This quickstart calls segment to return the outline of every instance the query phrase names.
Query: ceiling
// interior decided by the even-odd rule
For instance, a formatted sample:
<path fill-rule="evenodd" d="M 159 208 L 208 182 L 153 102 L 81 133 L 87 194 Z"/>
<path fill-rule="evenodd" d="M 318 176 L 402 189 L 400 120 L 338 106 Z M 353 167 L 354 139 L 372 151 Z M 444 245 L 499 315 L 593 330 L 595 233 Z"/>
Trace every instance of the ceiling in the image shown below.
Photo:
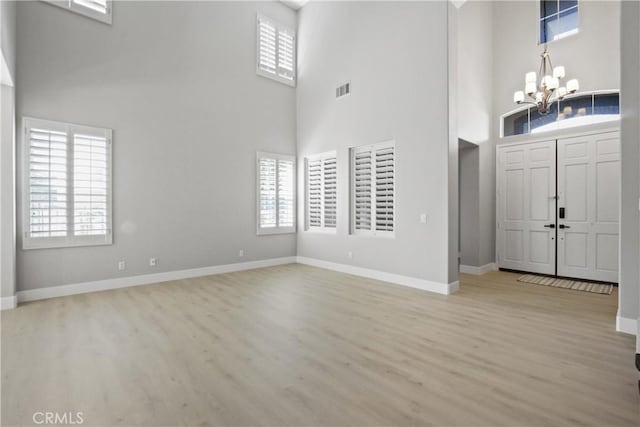
<path fill-rule="evenodd" d="M 306 4 L 310 0 L 279 0 L 287 6 L 294 10 L 298 10 Z"/>

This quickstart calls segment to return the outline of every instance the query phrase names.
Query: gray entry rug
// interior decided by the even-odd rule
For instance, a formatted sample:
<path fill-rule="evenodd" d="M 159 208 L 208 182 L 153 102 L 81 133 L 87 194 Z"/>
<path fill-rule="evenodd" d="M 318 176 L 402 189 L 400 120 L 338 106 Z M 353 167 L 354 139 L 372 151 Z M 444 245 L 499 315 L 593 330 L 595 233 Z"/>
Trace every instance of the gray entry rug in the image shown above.
<path fill-rule="evenodd" d="M 596 283 L 577 280 L 557 278 L 531 274 L 520 276 L 517 280 L 521 282 L 536 284 L 547 286 L 563 288 L 594 293 L 611 295 L 614 285 L 602 283 Z"/>

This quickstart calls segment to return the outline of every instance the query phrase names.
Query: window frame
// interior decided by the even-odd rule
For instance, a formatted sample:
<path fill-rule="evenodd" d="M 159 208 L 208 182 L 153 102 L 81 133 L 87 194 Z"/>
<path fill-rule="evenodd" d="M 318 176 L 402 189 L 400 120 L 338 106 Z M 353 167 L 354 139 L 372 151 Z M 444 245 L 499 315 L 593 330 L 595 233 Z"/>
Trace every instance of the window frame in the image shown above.
<path fill-rule="evenodd" d="M 110 25 L 112 24 L 112 0 L 106 0 L 107 10 L 105 14 L 103 14 L 88 7 L 74 2 L 74 0 L 41 0 L 44 2 L 61 8 L 72 12 L 98 21 Z"/>
<path fill-rule="evenodd" d="M 560 11 L 560 0 L 553 0 L 557 2 L 557 9 L 556 13 L 545 16 L 542 16 L 542 7 L 544 0 L 538 0 L 538 45 L 543 45 L 555 42 L 577 34 L 579 33 L 580 25 L 579 26 L 580 18 L 580 9 L 579 4 L 580 0 L 578 0 L 575 6 Z M 561 13 L 565 12 L 575 8 L 578 22 L 576 28 L 558 35 L 557 38 L 550 40 L 547 39 L 543 40 L 542 22 L 552 16 L 556 16 L 558 25 L 561 17 Z"/>
<path fill-rule="evenodd" d="M 349 175 L 350 179 L 349 188 L 349 231 L 351 235 L 356 236 L 391 238 L 395 238 L 397 222 L 397 153 L 395 140 L 387 140 L 378 143 L 349 147 Z M 376 151 L 388 148 L 393 148 L 393 231 L 381 230 L 375 230 L 373 224 L 371 230 L 366 230 L 356 229 L 355 218 L 355 155 L 359 150 L 366 149 L 371 149 L 373 157 Z M 375 223 L 376 214 L 375 189 L 377 182 L 375 171 L 375 162 L 372 161 L 372 171 L 371 175 L 372 185 L 372 208 L 371 212 L 372 224 Z"/>
<path fill-rule="evenodd" d="M 256 17 L 256 24 L 255 28 L 256 32 L 256 71 L 257 75 L 271 79 L 292 87 L 296 87 L 297 77 L 297 33 L 295 29 L 281 24 L 277 21 L 265 15 L 258 13 Z M 260 22 L 263 21 L 270 23 L 275 28 L 276 34 L 276 44 L 275 48 L 276 64 L 276 70 L 274 74 L 260 68 Z M 278 74 L 279 64 L 279 31 L 286 31 L 291 33 L 293 37 L 293 78 L 290 80 L 281 76 Z"/>
<path fill-rule="evenodd" d="M 65 248 L 91 246 L 113 245 L 113 158 L 112 153 L 113 149 L 112 130 L 107 128 L 102 128 L 34 118 L 26 116 L 22 118 L 20 151 L 22 168 L 20 193 L 22 210 L 22 225 L 20 235 L 23 250 Z M 30 219 L 30 139 L 28 135 L 29 130 L 34 127 L 41 127 L 51 131 L 63 131 L 67 133 L 67 162 L 66 166 L 67 180 L 67 194 L 70 195 L 67 201 L 67 218 L 73 218 L 75 209 L 73 205 L 74 174 L 73 155 L 73 134 L 93 135 L 107 138 L 106 168 L 107 178 L 106 202 L 107 206 L 106 219 L 107 232 L 103 235 L 74 235 L 74 222 L 67 223 L 67 236 L 41 237 L 29 237 Z"/>
<path fill-rule="evenodd" d="M 256 221 L 256 235 L 260 236 L 264 235 L 287 234 L 296 233 L 297 229 L 297 192 L 296 188 L 297 174 L 296 157 L 292 155 L 288 155 L 259 151 L 256 154 Z M 260 185 L 260 163 L 261 159 L 270 159 L 276 161 L 276 227 L 261 227 L 260 218 L 260 198 L 261 194 Z M 293 198 L 292 203 L 292 208 L 293 222 L 292 226 L 283 226 L 279 225 L 280 220 L 278 207 L 280 198 L 278 186 L 279 179 L 277 171 L 278 169 L 278 163 L 281 161 L 292 161 L 292 194 Z"/>
<path fill-rule="evenodd" d="M 319 233 L 336 234 L 338 225 L 337 217 L 338 211 L 338 199 L 337 195 L 339 186 L 338 183 L 338 160 L 337 151 L 334 150 L 316 154 L 305 157 L 304 171 L 305 175 L 305 231 Z M 330 159 L 335 159 L 336 167 L 336 225 L 333 227 L 326 227 L 325 224 L 326 219 L 325 206 L 325 186 L 324 161 Z M 310 200 L 309 171 L 309 163 L 318 160 L 322 162 L 321 173 L 321 226 L 311 226 L 310 221 Z"/>

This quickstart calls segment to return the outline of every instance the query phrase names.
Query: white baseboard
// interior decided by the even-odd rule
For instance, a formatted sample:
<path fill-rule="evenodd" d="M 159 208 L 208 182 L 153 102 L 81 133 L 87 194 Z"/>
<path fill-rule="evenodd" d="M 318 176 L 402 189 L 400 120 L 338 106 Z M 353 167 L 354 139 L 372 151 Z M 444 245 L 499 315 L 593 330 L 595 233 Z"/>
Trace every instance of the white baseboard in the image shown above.
<path fill-rule="evenodd" d="M 296 256 L 262 260 L 206 267 L 126 277 L 102 280 L 27 290 L 17 292 L 17 302 L 24 302 L 91 292 L 122 288 L 156 283 L 205 276 L 287 264 L 296 263 Z"/>
<path fill-rule="evenodd" d="M 0 298 L 0 310 L 14 309 L 17 305 L 17 297 L 15 296 L 12 296 L 8 297 L 4 297 Z"/>
<path fill-rule="evenodd" d="M 456 292 L 459 288 L 459 282 L 454 282 L 449 284 L 434 282 L 422 279 L 390 273 L 349 265 L 336 263 L 312 258 L 296 256 L 297 263 L 304 264 L 340 272 L 387 282 L 428 291 L 436 293 L 448 295 Z"/>
<path fill-rule="evenodd" d="M 638 323 L 640 320 L 629 318 L 622 317 L 618 314 L 616 317 L 616 331 L 625 333 L 633 335 L 637 335 L 638 331 Z"/>
<path fill-rule="evenodd" d="M 490 263 L 485 265 L 477 267 L 477 266 L 460 265 L 459 268 L 460 273 L 470 274 L 475 275 L 482 275 L 490 271 L 498 270 L 496 263 Z"/>

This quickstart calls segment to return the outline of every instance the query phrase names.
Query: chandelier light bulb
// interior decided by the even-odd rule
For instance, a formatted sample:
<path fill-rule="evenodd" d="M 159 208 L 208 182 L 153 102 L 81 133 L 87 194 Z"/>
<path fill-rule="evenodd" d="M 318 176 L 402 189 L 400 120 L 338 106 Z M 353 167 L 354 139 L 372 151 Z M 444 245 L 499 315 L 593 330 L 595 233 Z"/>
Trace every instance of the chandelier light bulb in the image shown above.
<path fill-rule="evenodd" d="M 549 79 L 548 88 L 552 90 L 554 90 L 558 88 L 559 86 L 559 79 L 555 77 L 551 77 L 553 78 Z"/>
<path fill-rule="evenodd" d="M 558 66 L 553 69 L 553 77 L 558 78 L 556 79 L 561 79 L 565 77 L 565 70 L 564 66 Z"/>
<path fill-rule="evenodd" d="M 536 83 L 537 79 L 537 76 L 535 72 L 527 72 L 525 76 L 525 83 Z"/>
<path fill-rule="evenodd" d="M 573 93 L 579 90 L 579 83 L 577 79 L 572 79 L 567 82 L 567 87 L 566 85 L 567 90 L 569 93 Z"/>
<path fill-rule="evenodd" d="M 558 97 L 560 98 L 564 97 L 567 93 L 567 89 L 564 87 L 559 87 L 557 90 Z"/>
<path fill-rule="evenodd" d="M 516 91 L 514 94 L 514 98 L 513 98 L 515 103 L 519 104 L 524 101 L 525 97 L 525 95 L 523 91 Z"/>
<path fill-rule="evenodd" d="M 539 92 L 535 94 L 535 99 L 537 103 L 541 103 L 542 101 L 543 94 L 540 92 Z"/>
<path fill-rule="evenodd" d="M 534 82 L 528 82 L 525 87 L 525 91 L 527 95 L 532 96 L 536 91 L 536 83 Z"/>

